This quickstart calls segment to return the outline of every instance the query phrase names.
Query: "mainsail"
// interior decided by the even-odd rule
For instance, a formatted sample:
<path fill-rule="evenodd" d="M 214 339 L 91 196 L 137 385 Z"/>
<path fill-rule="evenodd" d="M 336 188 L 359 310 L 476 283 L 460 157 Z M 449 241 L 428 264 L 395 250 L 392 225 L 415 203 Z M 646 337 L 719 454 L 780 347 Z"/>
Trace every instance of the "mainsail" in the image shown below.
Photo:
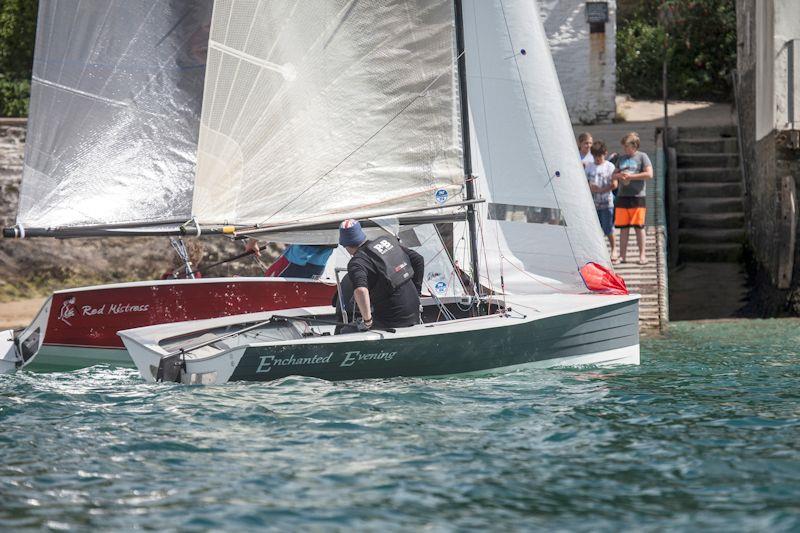
<path fill-rule="evenodd" d="M 482 230 L 478 256 L 482 265 L 481 284 L 498 292 L 523 293 L 581 292 L 586 290 L 578 270 L 589 261 L 609 265 L 610 261 L 574 142 L 572 130 L 535 0 L 463 0 L 467 69 L 467 93 L 470 110 L 471 153 L 477 188 L 487 202 L 478 206 Z M 457 258 L 468 255 L 466 238 L 456 240 Z M 462 223 L 455 231 L 462 236 L 466 229 Z"/>
<path fill-rule="evenodd" d="M 17 222 L 28 227 L 56 227 L 186 220 L 190 216 L 201 103 L 212 0 L 40 0 L 25 161 Z"/>
<path fill-rule="evenodd" d="M 360 218 L 424 207 L 440 207 L 458 198 L 464 183 L 452 0 L 313 0 L 298 2 L 263 2 L 256 0 L 216 0 L 212 24 L 194 196 L 194 216 L 204 224 L 227 223 L 276 226 L 283 224 Z"/>
<path fill-rule="evenodd" d="M 210 0 L 43 0 L 40 7 L 28 143 L 18 222 L 30 228 L 147 223 L 194 219 L 205 225 L 229 224 L 257 226 L 292 243 L 329 242 L 336 232 L 309 231 L 348 217 L 366 218 L 445 206 L 439 213 L 452 212 L 463 197 L 465 169 L 460 105 L 456 13 L 452 0 L 312 0 L 300 2 L 263 2 L 256 0 L 214 0 L 212 21 Z M 586 262 L 610 263 L 572 137 L 572 131 L 534 0 L 462 0 L 471 157 L 476 189 L 487 202 L 479 207 L 481 284 L 506 292 L 525 293 L 584 290 L 579 270 Z M 456 249 L 466 269 L 466 239 L 456 239 Z"/>

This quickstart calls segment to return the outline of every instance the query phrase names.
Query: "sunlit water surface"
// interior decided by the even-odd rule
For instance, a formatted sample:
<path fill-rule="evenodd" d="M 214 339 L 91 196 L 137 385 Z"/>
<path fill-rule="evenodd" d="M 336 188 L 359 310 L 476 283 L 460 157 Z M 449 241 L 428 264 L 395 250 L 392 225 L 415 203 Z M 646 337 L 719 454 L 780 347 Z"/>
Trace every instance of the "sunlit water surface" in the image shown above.
<path fill-rule="evenodd" d="M 669 338 L 643 341 L 641 367 L 532 371 L 475 379 L 407 379 L 333 384 L 311 379 L 293 378 L 270 384 L 234 384 L 209 388 L 143 384 L 133 370 L 99 367 L 68 373 L 0 376 L 0 529 L 67 528 L 192 530 L 297 529 L 495 529 L 642 530 L 685 529 L 799 531 L 800 525 L 800 322 L 786 320 L 673 325 Z"/>

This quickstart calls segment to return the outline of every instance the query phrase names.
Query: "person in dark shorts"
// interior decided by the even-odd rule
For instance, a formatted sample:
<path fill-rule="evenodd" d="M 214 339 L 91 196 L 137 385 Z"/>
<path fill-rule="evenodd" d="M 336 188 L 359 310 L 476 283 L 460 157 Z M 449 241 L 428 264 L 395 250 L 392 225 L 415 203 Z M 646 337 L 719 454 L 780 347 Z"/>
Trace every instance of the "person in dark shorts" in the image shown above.
<path fill-rule="evenodd" d="M 420 293 L 424 277 L 424 259 L 420 254 L 401 245 L 395 237 L 388 235 L 371 240 L 367 239 L 358 221 L 349 219 L 342 222 L 339 229 L 339 243 L 353 256 L 348 264 L 348 276 L 354 288 L 354 297 L 366 329 L 409 327 L 420 323 Z"/>
<path fill-rule="evenodd" d="M 585 171 L 603 233 L 608 238 L 611 250 L 611 258 L 614 263 L 618 262 L 614 230 L 614 196 L 612 191 L 618 186 L 612 176 L 616 170 L 615 165 L 605 160 L 607 149 L 605 143 L 597 141 L 592 144 L 590 151 L 593 158 L 592 162 L 587 165 Z"/>
<path fill-rule="evenodd" d="M 646 181 L 653 178 L 653 168 L 649 157 L 644 153 L 639 151 L 640 141 L 638 134 L 632 132 L 624 136 L 621 141 L 623 152 L 619 156 L 616 163 L 616 171 L 612 177 L 620 184 L 615 206 L 615 226 L 620 229 L 620 258 L 623 263 L 627 261 L 627 248 L 630 228 L 634 227 L 639 253 L 639 264 L 646 264 L 644 227 L 646 212 Z"/>

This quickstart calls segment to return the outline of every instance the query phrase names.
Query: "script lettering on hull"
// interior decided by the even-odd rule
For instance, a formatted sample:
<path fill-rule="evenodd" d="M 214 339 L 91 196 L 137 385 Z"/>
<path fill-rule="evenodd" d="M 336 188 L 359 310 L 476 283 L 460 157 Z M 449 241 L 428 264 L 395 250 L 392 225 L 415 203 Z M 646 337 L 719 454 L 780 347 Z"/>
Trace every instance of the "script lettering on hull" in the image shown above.
<path fill-rule="evenodd" d="M 293 354 L 288 357 L 279 358 L 273 355 L 260 356 L 260 361 L 255 373 L 267 373 L 273 368 L 278 366 L 301 365 L 312 365 L 325 364 L 330 362 L 333 352 L 326 356 L 317 356 L 295 357 Z"/>
<path fill-rule="evenodd" d="M 285 357 L 278 357 L 274 355 L 265 355 L 259 356 L 259 363 L 256 369 L 255 373 L 267 373 L 276 367 L 304 365 L 319 365 L 331 363 L 334 353 L 326 355 L 301 356 L 297 357 L 293 354 Z M 350 367 L 359 362 L 366 361 L 382 361 L 387 362 L 392 360 L 397 354 L 397 352 L 382 352 L 364 353 L 356 350 L 344 352 L 344 356 L 338 366 L 343 367 Z"/>

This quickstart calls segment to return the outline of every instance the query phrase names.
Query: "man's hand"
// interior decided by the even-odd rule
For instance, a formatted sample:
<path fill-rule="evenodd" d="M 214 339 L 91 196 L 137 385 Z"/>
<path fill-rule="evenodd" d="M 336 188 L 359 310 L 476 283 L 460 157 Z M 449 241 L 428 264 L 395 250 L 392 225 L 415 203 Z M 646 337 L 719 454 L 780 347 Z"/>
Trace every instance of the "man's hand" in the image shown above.
<path fill-rule="evenodd" d="M 254 253 L 257 257 L 261 257 L 261 252 L 257 240 L 250 238 L 246 243 L 245 247 L 245 251 L 248 252 Z"/>
<path fill-rule="evenodd" d="M 600 192 L 599 188 L 598 186 L 594 184 L 590 184 L 589 187 L 591 192 L 595 193 Z"/>

